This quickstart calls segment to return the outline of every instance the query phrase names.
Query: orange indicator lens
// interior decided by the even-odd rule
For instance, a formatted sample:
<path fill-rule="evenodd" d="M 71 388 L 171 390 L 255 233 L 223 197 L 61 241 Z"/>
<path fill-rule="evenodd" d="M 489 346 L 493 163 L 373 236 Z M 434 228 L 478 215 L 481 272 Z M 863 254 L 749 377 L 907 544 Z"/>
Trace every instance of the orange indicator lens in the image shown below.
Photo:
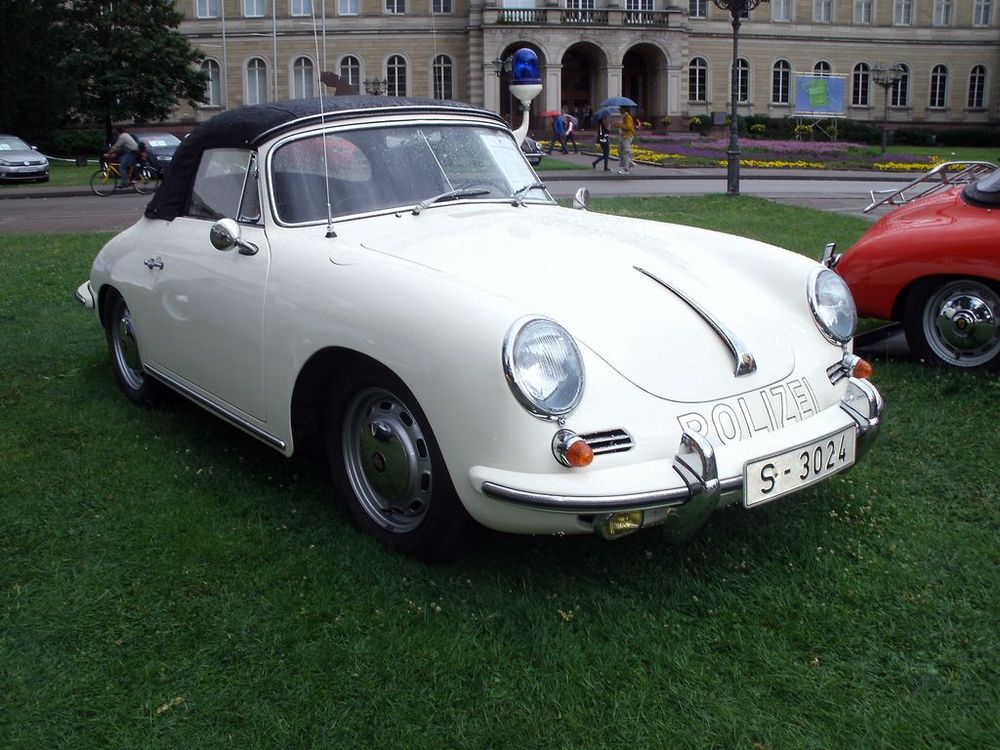
<path fill-rule="evenodd" d="M 862 379 L 869 379 L 873 374 L 873 366 L 866 360 L 859 358 L 855 364 L 853 370 L 853 376 Z"/>
<path fill-rule="evenodd" d="M 566 461 L 573 467 L 586 467 L 591 463 L 594 457 L 593 449 L 583 440 L 581 439 L 573 442 L 568 448 L 566 454 Z"/>

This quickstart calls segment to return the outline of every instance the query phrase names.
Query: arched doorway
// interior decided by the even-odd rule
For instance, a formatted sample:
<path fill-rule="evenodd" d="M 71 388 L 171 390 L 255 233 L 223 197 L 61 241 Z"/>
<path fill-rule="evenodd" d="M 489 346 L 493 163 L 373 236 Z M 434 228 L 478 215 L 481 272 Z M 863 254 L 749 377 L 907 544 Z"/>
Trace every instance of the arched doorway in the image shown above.
<path fill-rule="evenodd" d="M 601 73 L 606 67 L 606 57 L 600 48 L 590 42 L 580 42 L 568 48 L 562 59 L 561 88 L 561 101 L 563 108 L 578 119 L 580 127 L 590 129 L 592 125 L 589 117 L 607 95 Z"/>
<path fill-rule="evenodd" d="M 630 48 L 623 58 L 622 83 L 622 94 L 636 101 L 639 106 L 639 114 L 643 119 L 656 122 L 667 110 L 666 78 L 664 74 L 666 67 L 666 58 L 659 48 L 653 45 L 643 43 Z"/>

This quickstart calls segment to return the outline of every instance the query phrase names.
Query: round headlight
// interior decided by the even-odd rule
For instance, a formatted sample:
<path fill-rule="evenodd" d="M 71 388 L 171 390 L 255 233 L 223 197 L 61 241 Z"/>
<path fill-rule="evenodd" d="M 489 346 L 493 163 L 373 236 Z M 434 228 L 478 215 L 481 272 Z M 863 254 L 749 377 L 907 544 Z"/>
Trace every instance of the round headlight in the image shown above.
<path fill-rule="evenodd" d="M 545 318 L 532 317 L 519 320 L 512 325 L 505 338 L 503 350 L 503 363 L 506 379 L 517 400 L 531 413 L 542 418 L 556 418 L 571 412 L 581 400 L 584 384 L 584 370 L 581 355 L 576 343 L 569 333 L 557 323 Z"/>
<path fill-rule="evenodd" d="M 857 322 L 857 312 L 851 292 L 841 277 L 832 270 L 825 268 L 816 268 L 811 273 L 808 280 L 807 295 L 814 318 L 820 330 L 831 343 L 843 344 L 849 341 L 854 333 Z"/>

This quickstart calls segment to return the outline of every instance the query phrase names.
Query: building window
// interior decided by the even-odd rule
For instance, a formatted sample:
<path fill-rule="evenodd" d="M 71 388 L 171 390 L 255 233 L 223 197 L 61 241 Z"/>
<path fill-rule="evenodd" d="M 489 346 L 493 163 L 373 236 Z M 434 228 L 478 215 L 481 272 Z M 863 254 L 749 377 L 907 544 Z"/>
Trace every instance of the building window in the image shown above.
<path fill-rule="evenodd" d="M 217 0 L 197 0 L 197 5 L 196 10 L 198 18 L 216 18 L 218 15 L 218 4 Z"/>
<path fill-rule="evenodd" d="M 967 101 L 967 107 L 970 109 L 983 109 L 985 105 L 986 68 L 982 65 L 976 65 L 970 72 Z"/>
<path fill-rule="evenodd" d="M 832 73 L 832 65 L 827 61 L 822 60 L 815 63 L 813 71 L 814 75 L 824 77 L 829 77 Z"/>
<path fill-rule="evenodd" d="M 212 107 L 221 106 L 222 102 L 221 95 L 221 69 L 219 65 L 216 61 L 207 58 L 201 65 L 201 70 L 208 75 L 208 80 L 205 92 L 206 100 L 202 105 Z"/>
<path fill-rule="evenodd" d="M 387 95 L 392 96 L 404 97 L 407 96 L 406 78 L 407 70 L 407 65 L 405 59 L 399 55 L 394 55 L 389 58 L 386 66 L 387 74 Z"/>
<path fill-rule="evenodd" d="M 359 14 L 359 0 L 338 0 L 338 14 L 342 16 L 355 16 Z"/>
<path fill-rule="evenodd" d="M 452 0 L 433 0 L 432 5 L 432 13 L 446 15 L 452 13 Z"/>
<path fill-rule="evenodd" d="M 973 11 L 973 26 L 980 27 L 989 26 L 991 22 L 992 10 L 992 0 L 974 0 Z"/>
<path fill-rule="evenodd" d="M 246 72 L 246 104 L 259 104 L 268 101 L 267 90 L 267 70 L 266 63 L 261 58 L 253 58 L 247 63 Z"/>
<path fill-rule="evenodd" d="M 893 9 L 893 24 L 897 26 L 909 26 L 912 24 L 913 4 L 913 0 L 894 0 Z"/>
<path fill-rule="evenodd" d="M 355 88 L 356 92 L 361 90 L 361 67 L 359 59 L 351 54 L 342 58 L 339 67 L 340 72 L 339 74 L 341 79 Z"/>
<path fill-rule="evenodd" d="M 433 81 L 433 98 L 448 100 L 453 99 L 453 64 L 451 59 L 445 55 L 439 55 L 434 58 L 432 67 Z"/>
<path fill-rule="evenodd" d="M 638 12 L 651 11 L 654 9 L 653 0 L 626 0 L 626 11 Z M 582 0 L 587 3 L 586 7 L 591 10 L 594 9 L 594 4 L 593 0 Z M 567 2 L 571 2 L 573 0 L 567 0 Z M 581 2 L 581 0 L 577 0 L 577 2 Z"/>
<path fill-rule="evenodd" d="M 771 4 L 772 6 L 772 19 L 777 22 L 788 22 L 791 20 L 792 6 L 792 0 L 773 0 Z"/>
<path fill-rule="evenodd" d="M 265 0 L 244 0 L 243 5 L 243 13 L 244 17 L 263 17 L 265 12 Z"/>
<path fill-rule="evenodd" d="M 295 60 L 293 65 L 292 98 L 297 99 L 306 98 L 310 98 L 315 95 L 314 78 L 314 68 L 311 60 L 305 57 L 300 57 Z"/>
<path fill-rule="evenodd" d="M 739 103 L 745 103 L 749 102 L 749 90 L 750 68 L 749 62 L 744 58 L 738 58 L 736 65 L 736 98 Z"/>
<path fill-rule="evenodd" d="M 868 63 L 860 63 L 854 66 L 852 80 L 853 84 L 852 97 L 852 106 L 866 107 L 871 105 L 870 93 L 871 83 L 871 71 Z"/>
<path fill-rule="evenodd" d="M 772 71 L 772 103 L 777 104 L 789 104 L 789 99 L 791 68 L 791 64 L 786 60 L 779 60 L 774 65 Z"/>
<path fill-rule="evenodd" d="M 312 4 L 312 0 L 291 0 L 291 16 L 308 16 L 312 15 L 313 9 Z"/>
<path fill-rule="evenodd" d="M 813 21 L 820 23 L 830 23 L 833 19 L 833 0 L 813 0 Z"/>
<path fill-rule="evenodd" d="M 389 15 L 401 15 L 406 13 L 405 5 L 405 0 L 385 0 L 385 12 Z"/>
<path fill-rule="evenodd" d="M 932 69 L 930 81 L 930 90 L 929 107 L 934 108 L 945 108 L 947 103 L 947 91 L 948 75 L 947 68 L 943 65 L 937 65 Z"/>
<path fill-rule="evenodd" d="M 933 14 L 932 25 L 939 27 L 947 27 L 952 25 L 953 11 L 953 5 L 952 0 L 934 0 L 933 9 Z"/>
<path fill-rule="evenodd" d="M 689 17 L 694 18 L 701 18 L 703 19 L 707 17 L 707 7 L 706 0 L 689 0 Z"/>
<path fill-rule="evenodd" d="M 909 67 L 904 64 L 899 64 L 901 71 L 900 77 L 890 90 L 890 105 L 893 107 L 906 107 L 909 103 Z"/>
<path fill-rule="evenodd" d="M 854 0 L 853 7 L 853 23 L 857 25 L 872 25 L 872 12 L 873 0 Z"/>
<path fill-rule="evenodd" d="M 704 58 L 696 57 L 691 60 L 688 71 L 688 85 L 689 91 L 688 100 L 694 102 L 707 102 L 707 63 Z"/>

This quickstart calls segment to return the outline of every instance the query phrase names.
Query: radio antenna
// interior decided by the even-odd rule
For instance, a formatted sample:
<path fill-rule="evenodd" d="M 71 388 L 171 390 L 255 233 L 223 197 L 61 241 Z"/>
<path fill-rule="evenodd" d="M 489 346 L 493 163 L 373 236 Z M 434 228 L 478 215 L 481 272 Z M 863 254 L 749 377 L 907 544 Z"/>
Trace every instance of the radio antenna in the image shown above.
<path fill-rule="evenodd" d="M 314 76 L 314 81 L 318 86 L 321 115 L 321 134 L 327 218 L 326 238 L 333 238 L 337 237 L 333 224 L 330 191 L 329 162 L 327 155 L 327 134 L 325 130 L 325 106 L 323 92 L 324 85 L 319 76 Z M 320 64 L 319 43 L 315 9 L 315 4 L 311 4 L 311 13 L 313 29 L 315 56 L 318 68 Z M 324 38 L 324 49 L 326 44 L 325 33 L 325 0 L 322 1 L 322 13 L 324 24 L 323 34 Z"/>

